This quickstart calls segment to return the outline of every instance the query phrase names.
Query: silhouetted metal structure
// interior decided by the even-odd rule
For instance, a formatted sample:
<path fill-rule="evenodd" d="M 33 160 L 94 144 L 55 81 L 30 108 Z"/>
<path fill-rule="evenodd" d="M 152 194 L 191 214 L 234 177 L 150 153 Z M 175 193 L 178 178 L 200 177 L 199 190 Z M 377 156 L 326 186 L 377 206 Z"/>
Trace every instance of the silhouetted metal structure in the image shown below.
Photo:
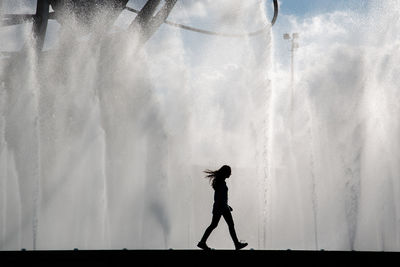
<path fill-rule="evenodd" d="M 47 29 L 48 20 L 51 19 L 57 20 L 61 25 L 65 26 L 64 18 L 69 15 L 73 15 L 78 21 L 90 28 L 99 12 L 106 12 L 107 20 L 105 27 L 106 29 L 113 24 L 123 9 L 137 13 L 137 15 L 129 27 L 129 31 L 133 32 L 140 31 L 143 44 L 155 33 L 162 23 L 166 23 L 170 25 L 204 34 L 231 37 L 241 37 L 258 35 L 265 31 L 270 25 L 260 30 L 251 33 L 237 34 L 218 33 L 180 24 L 166 20 L 178 0 L 148 0 L 140 10 L 136 10 L 127 6 L 128 0 L 37 0 L 36 14 L 4 14 L 2 17 L 1 26 L 6 26 L 19 24 L 29 22 L 33 22 L 33 32 L 36 50 L 42 51 Z M 278 0 L 273 0 L 274 8 L 274 14 L 271 23 L 272 26 L 276 21 L 278 14 Z M 54 11 L 50 12 L 50 6 Z"/>

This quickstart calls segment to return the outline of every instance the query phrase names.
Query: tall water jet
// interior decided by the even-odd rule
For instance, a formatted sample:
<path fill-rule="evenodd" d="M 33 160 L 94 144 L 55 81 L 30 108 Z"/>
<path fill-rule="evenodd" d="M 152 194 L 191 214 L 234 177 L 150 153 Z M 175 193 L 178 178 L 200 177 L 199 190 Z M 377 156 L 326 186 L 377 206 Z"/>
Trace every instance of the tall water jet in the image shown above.
<path fill-rule="evenodd" d="M 397 75 L 398 42 L 395 38 L 400 30 L 398 20 L 398 4 L 394 1 L 380 2 L 372 0 L 364 11 L 359 9 L 324 14 L 300 21 L 293 20 L 289 22 L 292 31 L 301 32 L 300 48 L 297 52 L 294 113 L 292 119 L 287 109 L 290 85 L 284 80 L 290 80 L 289 72 L 277 68 L 273 102 L 275 106 L 274 124 L 282 129 L 274 134 L 273 150 L 278 152 L 282 158 L 293 158 L 285 163 L 276 158 L 271 166 L 274 171 L 272 186 L 272 230 L 269 246 L 276 248 L 363 250 L 399 250 L 398 211 L 397 199 L 399 195 L 398 179 L 399 170 L 395 162 L 399 160 L 398 140 L 394 137 L 398 132 L 397 121 L 393 120 L 399 112 L 399 106 L 393 102 L 399 97 L 397 84 L 392 78 Z M 287 131 L 292 122 L 294 128 L 292 136 Z M 282 238 L 281 233 L 287 233 Z"/>
<path fill-rule="evenodd" d="M 394 1 L 372 1 L 363 15 L 356 10 L 327 13 L 304 20 L 289 20 L 290 30 L 300 32 L 300 48 L 297 53 L 294 104 L 290 113 L 290 72 L 276 64 L 282 58 L 271 58 L 271 52 L 281 49 L 269 31 L 254 37 L 228 39 L 181 31 L 164 24 L 138 51 L 139 36 L 125 34 L 136 17 L 123 11 L 104 35 L 107 10 L 97 12 L 90 32 L 79 18 L 66 13 L 64 19 L 69 28 L 50 20 L 42 54 L 38 57 L 37 47 L 26 45 L 32 24 L 1 28 L 1 50 L 24 51 L 20 56 L 6 52 L 0 62 L 0 237 L 0 249 L 145 248 L 193 248 L 209 222 L 212 203 L 212 189 L 202 175 L 202 170 L 217 168 L 224 164 L 232 165 L 232 178 L 229 182 L 231 204 L 239 238 L 247 240 L 252 248 L 275 249 L 399 250 L 399 156 L 399 90 L 396 78 L 399 74 L 398 3 Z M 178 1 L 169 19 L 219 32 L 238 33 L 249 32 L 266 25 L 264 5 L 259 1 L 220 0 L 216 1 Z M 208 240 L 214 247 L 232 248 L 226 228 L 220 227 Z M 128 2 L 132 9 L 140 10 L 145 2 Z M 3 2 L 3 7 L 14 9 L 16 1 Z M 280 39 L 282 33 L 274 28 Z"/>
<path fill-rule="evenodd" d="M 256 37 L 229 39 L 185 33 L 163 25 L 141 49 L 137 50 L 141 37 L 126 34 L 134 17 L 123 12 L 110 29 L 110 34 L 104 34 L 104 25 L 110 13 L 106 9 L 97 12 L 90 31 L 80 18 L 66 12 L 58 22 L 50 20 L 43 53 L 28 45 L 23 56 L 15 57 L 12 52 L 2 58 L 1 109 L 1 182 L 8 190 L 2 191 L 1 214 L 1 249 L 143 248 L 194 247 L 207 223 L 212 204 L 212 190 L 202 176 L 202 170 L 228 163 L 233 167 L 230 204 L 237 210 L 236 221 L 238 230 L 251 244 L 265 244 L 260 235 L 264 230 L 266 221 L 263 217 L 265 195 L 258 185 L 265 185 L 265 154 L 270 86 L 271 41 L 270 30 Z M 251 32 L 269 23 L 265 16 L 265 6 L 259 1 L 221 1 L 217 4 L 204 1 L 178 2 L 170 17 L 179 22 L 198 23 L 215 31 L 236 33 Z M 20 31 L 21 37 L 16 38 L 7 34 L 12 28 L 6 28 L 2 34 L 10 43 L 23 44 L 28 37 L 30 24 L 26 24 L 26 32 Z M 230 241 L 222 238 L 223 227 L 210 241 L 222 247 L 231 247 Z M 132 1 L 127 4 L 139 11 L 145 4 Z M 10 1 L 4 5 L 11 9 L 15 7 Z"/>

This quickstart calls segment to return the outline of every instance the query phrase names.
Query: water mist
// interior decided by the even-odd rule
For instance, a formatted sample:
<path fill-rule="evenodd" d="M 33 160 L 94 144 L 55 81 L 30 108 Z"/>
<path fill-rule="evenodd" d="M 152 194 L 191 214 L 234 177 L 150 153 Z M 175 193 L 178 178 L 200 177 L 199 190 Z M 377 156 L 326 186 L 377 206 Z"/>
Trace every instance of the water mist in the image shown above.
<path fill-rule="evenodd" d="M 104 16 L 99 13 L 91 33 L 72 16 L 65 17 L 69 27 L 60 27 L 56 22 L 50 22 L 44 53 L 38 54 L 30 47 L 24 47 L 20 57 L 4 58 L 2 62 L 1 113 L 1 227 L 1 249 L 39 249 L 170 248 L 193 248 L 211 218 L 212 190 L 202 172 L 205 168 L 217 169 L 223 164 L 231 164 L 233 171 L 230 203 L 237 211 L 235 218 L 240 235 L 256 246 L 261 243 L 260 236 L 264 229 L 263 208 L 264 191 L 258 189 L 265 179 L 265 140 L 270 84 L 271 49 L 270 32 L 252 39 L 227 39 L 182 32 L 164 25 L 142 49 L 138 50 L 136 36 L 126 35 L 126 26 L 132 18 L 123 14 L 118 20 L 114 30 L 108 35 L 101 35 Z M 263 6 L 259 1 L 220 1 L 216 4 L 205 1 L 178 4 L 169 17 L 181 22 L 200 23 L 214 30 L 240 33 L 258 29 L 268 23 Z M 231 241 L 224 238 L 226 229 L 222 228 L 214 234 L 210 241 L 221 247 L 232 247 Z M 29 24 L 26 32 L 19 29 L 22 40 L 29 38 Z M 8 37 L 11 42 L 19 43 L 13 37 Z"/>
<path fill-rule="evenodd" d="M 123 12 L 109 34 L 103 35 L 104 16 L 99 13 L 92 32 L 70 16 L 66 16 L 69 28 L 50 21 L 44 52 L 39 55 L 29 46 L 30 24 L 1 28 L 1 49 L 22 51 L 19 56 L 1 57 L 0 66 L 0 249 L 89 249 L 194 248 L 211 219 L 213 192 L 202 171 L 228 164 L 232 167 L 232 176 L 228 181 L 230 205 L 234 208 L 233 216 L 239 239 L 245 239 L 252 248 L 267 249 L 400 250 L 399 218 L 400 128 L 398 120 L 400 97 L 397 79 L 399 75 L 399 7 L 397 1 L 370 1 L 365 11 L 352 10 L 322 14 L 303 20 L 282 16 L 274 28 L 257 37 L 238 39 L 205 36 L 164 26 L 138 51 L 137 36 L 124 34 L 133 16 Z M 256 30 L 268 23 L 264 1 L 204 0 L 198 1 L 179 1 L 170 15 L 170 20 L 222 32 L 240 33 Z M 293 106 L 291 104 L 290 68 L 286 63 L 287 50 L 278 40 L 286 30 L 300 33 L 300 47 L 296 52 Z M 226 225 L 222 221 L 207 241 L 212 247 L 233 248 Z M 18 9 L 13 0 L 2 6 Z"/>
<path fill-rule="evenodd" d="M 399 207 L 397 199 L 399 195 L 399 152 L 397 115 L 399 111 L 399 88 L 394 79 L 398 74 L 399 43 L 396 37 L 400 29 L 398 17 L 399 10 L 397 1 L 370 1 L 366 9 L 357 9 L 324 14 L 300 21 L 290 18 L 287 30 L 300 33 L 300 47 L 296 52 L 293 110 L 289 110 L 290 90 L 290 74 L 285 66 L 277 66 L 274 77 L 273 100 L 273 128 L 271 176 L 270 218 L 268 247 L 279 248 L 354 250 L 399 250 Z"/>

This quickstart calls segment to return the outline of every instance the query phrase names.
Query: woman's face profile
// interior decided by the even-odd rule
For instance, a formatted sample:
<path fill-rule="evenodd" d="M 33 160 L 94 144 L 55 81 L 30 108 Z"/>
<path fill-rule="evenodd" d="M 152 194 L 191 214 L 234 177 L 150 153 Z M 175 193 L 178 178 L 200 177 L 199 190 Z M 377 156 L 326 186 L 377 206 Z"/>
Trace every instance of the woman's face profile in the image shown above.
<path fill-rule="evenodd" d="M 228 178 L 231 176 L 231 169 L 229 168 L 228 167 L 225 171 L 225 177 Z"/>
<path fill-rule="evenodd" d="M 218 176 L 225 179 L 230 177 L 231 173 L 231 168 L 229 166 L 225 165 L 218 171 Z"/>

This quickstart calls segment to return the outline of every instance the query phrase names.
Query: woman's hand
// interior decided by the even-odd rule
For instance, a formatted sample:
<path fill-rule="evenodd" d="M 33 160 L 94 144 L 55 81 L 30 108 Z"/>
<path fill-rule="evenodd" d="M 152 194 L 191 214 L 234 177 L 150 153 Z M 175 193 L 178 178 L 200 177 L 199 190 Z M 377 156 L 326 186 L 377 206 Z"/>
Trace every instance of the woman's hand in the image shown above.
<path fill-rule="evenodd" d="M 228 205 L 230 211 L 232 212 L 233 211 L 232 207 Z"/>

